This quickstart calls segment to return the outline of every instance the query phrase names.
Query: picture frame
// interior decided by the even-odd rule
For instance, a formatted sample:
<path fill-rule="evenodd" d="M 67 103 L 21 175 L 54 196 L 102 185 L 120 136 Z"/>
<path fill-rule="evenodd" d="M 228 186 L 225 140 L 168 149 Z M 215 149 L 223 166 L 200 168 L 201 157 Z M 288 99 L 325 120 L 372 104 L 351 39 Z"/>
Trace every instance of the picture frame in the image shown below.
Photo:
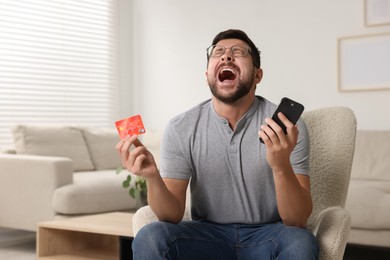
<path fill-rule="evenodd" d="M 385 33 L 383 34 L 379 34 L 355 36 L 339 38 L 338 41 L 338 90 L 341 92 L 364 91 L 369 91 L 390 90 L 390 33 Z"/>
<path fill-rule="evenodd" d="M 365 26 L 373 26 L 390 25 L 390 0 L 365 0 L 364 3 L 364 12 Z"/>

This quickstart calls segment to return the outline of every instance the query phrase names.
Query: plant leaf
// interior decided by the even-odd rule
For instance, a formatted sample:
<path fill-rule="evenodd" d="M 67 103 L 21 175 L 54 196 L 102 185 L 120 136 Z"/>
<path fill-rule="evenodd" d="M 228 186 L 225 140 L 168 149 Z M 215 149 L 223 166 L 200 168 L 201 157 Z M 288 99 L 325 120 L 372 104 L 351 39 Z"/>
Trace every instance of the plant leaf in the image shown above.
<path fill-rule="evenodd" d="M 124 180 L 122 184 L 123 188 L 128 188 L 130 185 L 130 181 L 127 180 L 129 179 L 125 180 Z"/>
<path fill-rule="evenodd" d="M 129 193 L 130 196 L 135 199 L 135 190 L 132 186 L 132 188 L 130 188 Z"/>

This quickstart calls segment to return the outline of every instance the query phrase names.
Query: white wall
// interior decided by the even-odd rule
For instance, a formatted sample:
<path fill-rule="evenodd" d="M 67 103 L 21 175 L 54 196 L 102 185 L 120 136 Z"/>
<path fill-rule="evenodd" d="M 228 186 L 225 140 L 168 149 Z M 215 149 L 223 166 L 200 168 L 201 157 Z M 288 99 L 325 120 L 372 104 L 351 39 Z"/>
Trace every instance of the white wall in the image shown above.
<path fill-rule="evenodd" d="M 118 19 L 119 29 L 119 41 L 118 45 L 120 56 L 118 60 L 119 64 L 119 85 L 118 98 L 119 104 L 118 119 L 124 118 L 129 116 L 133 114 L 134 108 L 134 103 L 131 99 L 134 95 L 133 78 L 134 80 L 133 69 L 133 36 L 132 34 L 133 30 L 132 26 L 133 22 L 132 11 L 133 11 L 132 2 L 129 0 L 118 0 L 119 15 Z"/>
<path fill-rule="evenodd" d="M 265 97 L 276 103 L 285 95 L 303 103 L 308 110 L 327 106 L 347 106 L 354 110 L 358 120 L 358 129 L 390 129 L 390 120 L 386 114 L 390 109 L 390 91 L 381 91 L 341 93 L 337 89 L 337 38 L 346 36 L 372 34 L 382 32 L 390 32 L 390 26 L 364 27 L 364 0 L 296 0 L 292 1 L 276 0 L 249 0 L 245 1 L 221 0 L 200 0 L 194 1 L 172 0 L 133 0 L 133 19 L 132 23 L 133 37 L 133 97 L 127 97 L 130 102 L 134 102 L 132 113 L 140 113 L 143 117 L 146 127 L 150 129 L 162 129 L 171 117 L 192 107 L 211 96 L 205 79 L 206 61 L 205 49 L 209 46 L 214 36 L 220 31 L 231 28 L 237 28 L 245 30 L 262 52 L 262 67 L 264 71 L 263 81 L 258 85 L 257 94 Z"/>

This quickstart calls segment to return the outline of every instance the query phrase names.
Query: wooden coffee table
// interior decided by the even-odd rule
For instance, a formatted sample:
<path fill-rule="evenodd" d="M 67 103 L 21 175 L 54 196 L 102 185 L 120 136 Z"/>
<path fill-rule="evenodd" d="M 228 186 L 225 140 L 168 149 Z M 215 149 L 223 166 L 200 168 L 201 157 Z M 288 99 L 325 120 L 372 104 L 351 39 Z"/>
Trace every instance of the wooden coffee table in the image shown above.
<path fill-rule="evenodd" d="M 133 213 L 117 212 L 108 213 L 43 222 L 38 225 L 37 238 L 37 259 L 121 259 L 132 259 L 131 244 L 133 235 L 132 224 Z"/>

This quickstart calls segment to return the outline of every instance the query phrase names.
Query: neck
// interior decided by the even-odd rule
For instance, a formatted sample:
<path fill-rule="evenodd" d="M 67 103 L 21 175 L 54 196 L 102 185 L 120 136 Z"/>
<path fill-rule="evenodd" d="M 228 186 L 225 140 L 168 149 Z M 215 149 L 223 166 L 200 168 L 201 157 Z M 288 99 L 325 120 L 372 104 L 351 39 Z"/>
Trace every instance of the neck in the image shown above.
<path fill-rule="evenodd" d="M 217 99 L 213 96 L 212 98 L 212 102 L 215 110 L 219 116 L 224 118 L 228 121 L 229 125 L 234 131 L 238 122 L 250 108 L 254 101 L 255 97 L 256 96 L 249 93 L 249 94 L 245 96 L 233 103 L 229 104 L 227 104 Z"/>

